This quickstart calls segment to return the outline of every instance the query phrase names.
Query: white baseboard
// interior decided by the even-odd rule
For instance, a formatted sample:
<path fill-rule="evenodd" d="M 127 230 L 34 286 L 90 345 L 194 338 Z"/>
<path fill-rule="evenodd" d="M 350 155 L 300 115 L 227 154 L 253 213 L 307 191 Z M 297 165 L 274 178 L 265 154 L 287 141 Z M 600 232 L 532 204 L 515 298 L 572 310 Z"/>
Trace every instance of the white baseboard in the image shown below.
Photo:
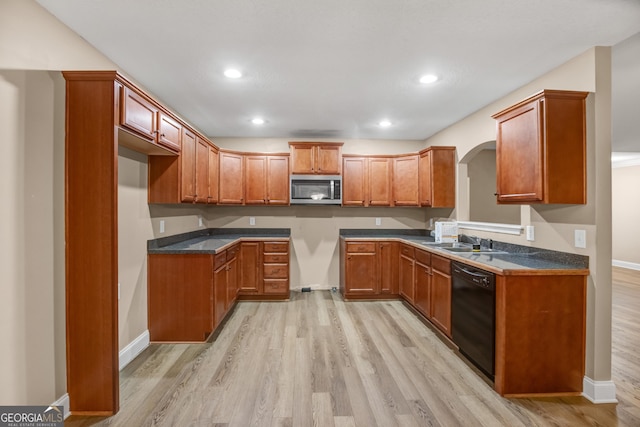
<path fill-rule="evenodd" d="M 640 264 L 636 263 L 629 262 L 617 260 L 613 259 L 615 260 L 612 260 L 612 264 L 613 266 L 625 268 L 635 270 L 640 270 Z"/>
<path fill-rule="evenodd" d="M 608 403 L 617 403 L 618 401 L 616 397 L 616 387 L 612 380 L 604 381 L 595 381 L 585 376 L 583 379 L 583 396 L 592 402 L 597 404 Z"/>
<path fill-rule="evenodd" d="M 150 338 L 149 331 L 145 330 L 141 335 L 136 338 L 124 348 L 119 352 L 119 370 L 121 370 L 131 362 L 138 355 L 145 349 L 149 346 L 150 342 Z"/>
<path fill-rule="evenodd" d="M 50 405 L 53 406 L 63 406 L 64 419 L 68 418 L 70 415 L 70 404 L 69 397 L 68 393 L 65 393 L 64 395 Z"/>

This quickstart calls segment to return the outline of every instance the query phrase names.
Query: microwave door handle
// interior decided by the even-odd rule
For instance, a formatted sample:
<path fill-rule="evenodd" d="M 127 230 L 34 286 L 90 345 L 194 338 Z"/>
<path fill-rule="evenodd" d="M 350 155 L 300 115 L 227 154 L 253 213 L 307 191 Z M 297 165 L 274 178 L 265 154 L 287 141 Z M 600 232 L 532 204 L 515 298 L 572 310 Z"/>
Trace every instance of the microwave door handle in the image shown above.
<path fill-rule="evenodd" d="M 330 180 L 330 199 L 333 200 L 335 199 L 334 188 L 334 181 L 332 180 Z"/>

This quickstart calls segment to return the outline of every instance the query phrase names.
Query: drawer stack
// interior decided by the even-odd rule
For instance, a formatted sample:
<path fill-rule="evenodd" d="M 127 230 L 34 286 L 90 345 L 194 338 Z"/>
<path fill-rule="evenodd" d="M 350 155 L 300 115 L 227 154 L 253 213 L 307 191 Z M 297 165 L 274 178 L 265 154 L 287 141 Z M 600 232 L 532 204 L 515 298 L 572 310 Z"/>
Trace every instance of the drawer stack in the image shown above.
<path fill-rule="evenodd" d="M 264 242 L 263 247 L 263 291 L 265 295 L 289 295 L 289 242 Z"/>

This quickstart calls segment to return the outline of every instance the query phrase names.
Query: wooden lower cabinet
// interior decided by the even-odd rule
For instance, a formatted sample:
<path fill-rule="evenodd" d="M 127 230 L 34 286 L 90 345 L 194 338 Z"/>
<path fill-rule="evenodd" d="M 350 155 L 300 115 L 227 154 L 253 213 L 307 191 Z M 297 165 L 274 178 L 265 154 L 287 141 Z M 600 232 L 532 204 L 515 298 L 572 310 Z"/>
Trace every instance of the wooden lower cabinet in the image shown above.
<path fill-rule="evenodd" d="M 582 395 L 585 368 L 586 300 L 586 275 L 537 275 L 528 276 L 512 275 L 504 276 L 496 275 L 495 390 L 502 395 L 512 397 L 549 394 Z"/>
<path fill-rule="evenodd" d="M 150 254 L 148 258 L 148 317 L 150 340 L 154 342 L 198 342 L 206 340 L 214 328 L 213 319 L 213 290 L 212 255 L 206 254 L 168 255 Z"/>
<path fill-rule="evenodd" d="M 398 243 L 392 242 L 357 241 L 347 242 L 341 241 L 341 251 L 340 290 L 344 297 L 354 299 L 362 298 L 366 299 L 387 298 L 397 297 L 398 293 L 398 268 L 397 263 Z"/>
<path fill-rule="evenodd" d="M 413 304 L 415 296 L 414 294 L 415 290 L 415 261 L 414 248 L 408 245 L 401 244 L 399 261 L 399 292 L 402 297 L 411 304 Z"/>
<path fill-rule="evenodd" d="M 426 318 L 431 318 L 431 284 L 432 280 L 431 259 L 431 254 L 420 250 L 415 250 L 415 282 L 414 305 Z"/>
<path fill-rule="evenodd" d="M 288 299 L 290 291 L 289 278 L 289 241 L 261 241 L 259 242 L 243 242 L 241 251 L 240 264 L 241 277 L 238 298 L 244 300 L 281 300 Z"/>
<path fill-rule="evenodd" d="M 431 282 L 430 321 L 451 338 L 451 303 L 452 287 L 450 269 L 450 260 L 446 258 L 436 255 L 432 255 L 431 260 L 431 267 L 432 275 Z"/>

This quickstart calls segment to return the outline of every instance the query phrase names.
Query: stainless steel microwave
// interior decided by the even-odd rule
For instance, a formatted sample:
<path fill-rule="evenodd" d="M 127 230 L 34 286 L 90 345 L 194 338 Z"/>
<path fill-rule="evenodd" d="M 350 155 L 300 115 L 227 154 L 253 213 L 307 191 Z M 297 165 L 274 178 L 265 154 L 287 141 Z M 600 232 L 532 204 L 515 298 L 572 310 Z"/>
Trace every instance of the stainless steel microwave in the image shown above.
<path fill-rule="evenodd" d="M 339 175 L 291 175 L 290 180 L 291 192 L 290 190 L 291 204 L 328 205 L 341 205 L 342 201 L 342 177 Z"/>

